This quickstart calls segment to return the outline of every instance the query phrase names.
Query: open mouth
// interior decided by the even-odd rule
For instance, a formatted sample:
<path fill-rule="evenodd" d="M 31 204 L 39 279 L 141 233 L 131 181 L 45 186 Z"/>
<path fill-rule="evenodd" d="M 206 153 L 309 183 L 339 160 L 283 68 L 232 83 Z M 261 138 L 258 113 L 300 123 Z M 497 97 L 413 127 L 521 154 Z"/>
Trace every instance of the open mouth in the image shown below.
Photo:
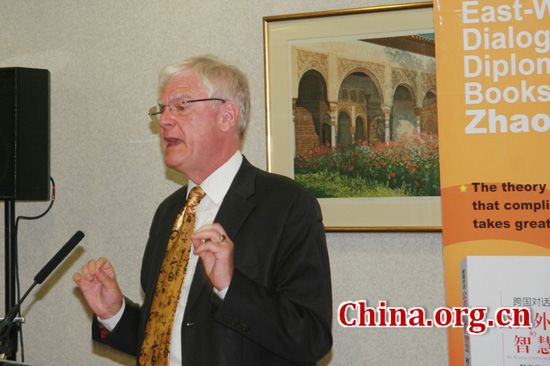
<path fill-rule="evenodd" d="M 182 140 L 181 139 L 173 138 L 166 138 L 165 140 L 167 148 L 168 147 L 173 146 L 178 144 L 182 142 Z"/>

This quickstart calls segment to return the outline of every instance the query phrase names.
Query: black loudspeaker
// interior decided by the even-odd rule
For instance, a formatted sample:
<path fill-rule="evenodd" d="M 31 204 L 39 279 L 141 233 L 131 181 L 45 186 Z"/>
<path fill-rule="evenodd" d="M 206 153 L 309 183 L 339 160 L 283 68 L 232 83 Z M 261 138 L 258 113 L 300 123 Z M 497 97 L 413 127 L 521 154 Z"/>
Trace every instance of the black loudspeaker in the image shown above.
<path fill-rule="evenodd" d="M 0 200 L 45 201 L 50 199 L 50 75 L 49 70 L 14 67 L 16 68 L 0 68 Z"/>

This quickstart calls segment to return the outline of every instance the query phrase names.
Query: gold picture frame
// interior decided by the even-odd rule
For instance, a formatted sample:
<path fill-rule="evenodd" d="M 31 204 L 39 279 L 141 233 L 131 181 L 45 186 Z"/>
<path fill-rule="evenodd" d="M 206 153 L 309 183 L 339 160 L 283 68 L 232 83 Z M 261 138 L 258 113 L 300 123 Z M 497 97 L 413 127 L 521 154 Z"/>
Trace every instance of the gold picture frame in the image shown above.
<path fill-rule="evenodd" d="M 309 58 L 310 67 L 329 80 L 325 83 L 340 83 L 343 75 L 349 75 L 345 69 L 348 56 L 342 57 L 333 42 L 353 42 L 347 48 L 353 49 L 356 42 L 374 39 L 398 37 L 410 35 L 433 33 L 433 11 L 432 2 L 386 6 L 264 17 L 263 21 L 264 31 L 267 138 L 267 167 L 269 171 L 294 178 L 294 162 L 297 146 L 295 134 L 294 108 L 298 93 L 298 82 L 305 68 L 299 58 Z M 439 196 L 398 197 L 319 198 L 327 231 L 406 231 L 433 232 L 441 231 L 441 205 Z M 392 73 L 406 75 L 412 73 L 401 70 L 386 71 L 382 64 L 368 61 L 361 61 L 364 69 L 375 68 L 385 81 L 377 80 L 381 87 L 391 85 Z M 328 49 L 317 50 L 312 46 L 308 50 L 300 47 L 319 44 Z M 423 76 L 435 85 L 435 59 L 433 75 Z M 386 133 L 387 143 L 391 133 Z M 333 105 L 326 108 L 338 108 Z"/>

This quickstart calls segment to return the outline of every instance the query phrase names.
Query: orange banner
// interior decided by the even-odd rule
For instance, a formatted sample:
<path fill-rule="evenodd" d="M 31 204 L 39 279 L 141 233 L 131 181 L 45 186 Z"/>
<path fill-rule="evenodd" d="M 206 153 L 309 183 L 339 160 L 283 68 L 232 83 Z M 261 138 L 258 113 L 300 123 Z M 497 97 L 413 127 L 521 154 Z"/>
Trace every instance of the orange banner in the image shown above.
<path fill-rule="evenodd" d="M 467 255 L 550 255 L 550 0 L 480 1 L 436 0 L 434 4 L 434 21 L 436 45 L 437 97 L 438 108 L 443 235 L 447 307 L 461 306 L 460 263 Z M 464 365 L 463 329 L 449 329 L 449 357 L 451 365 Z"/>

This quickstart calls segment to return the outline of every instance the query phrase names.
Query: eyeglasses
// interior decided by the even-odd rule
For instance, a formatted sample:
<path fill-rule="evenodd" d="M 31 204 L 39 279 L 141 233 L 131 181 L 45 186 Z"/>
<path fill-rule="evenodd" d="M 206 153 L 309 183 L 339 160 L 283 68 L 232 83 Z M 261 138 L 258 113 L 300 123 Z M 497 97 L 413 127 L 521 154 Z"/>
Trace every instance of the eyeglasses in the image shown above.
<path fill-rule="evenodd" d="M 148 116 L 153 116 L 162 115 L 167 107 L 174 115 L 185 115 L 188 108 L 187 104 L 191 103 L 207 101 L 220 101 L 224 103 L 227 102 L 223 99 L 219 98 L 208 98 L 204 99 L 188 100 L 181 99 L 177 99 L 166 105 L 159 104 L 158 108 L 159 112 L 150 112 Z"/>

